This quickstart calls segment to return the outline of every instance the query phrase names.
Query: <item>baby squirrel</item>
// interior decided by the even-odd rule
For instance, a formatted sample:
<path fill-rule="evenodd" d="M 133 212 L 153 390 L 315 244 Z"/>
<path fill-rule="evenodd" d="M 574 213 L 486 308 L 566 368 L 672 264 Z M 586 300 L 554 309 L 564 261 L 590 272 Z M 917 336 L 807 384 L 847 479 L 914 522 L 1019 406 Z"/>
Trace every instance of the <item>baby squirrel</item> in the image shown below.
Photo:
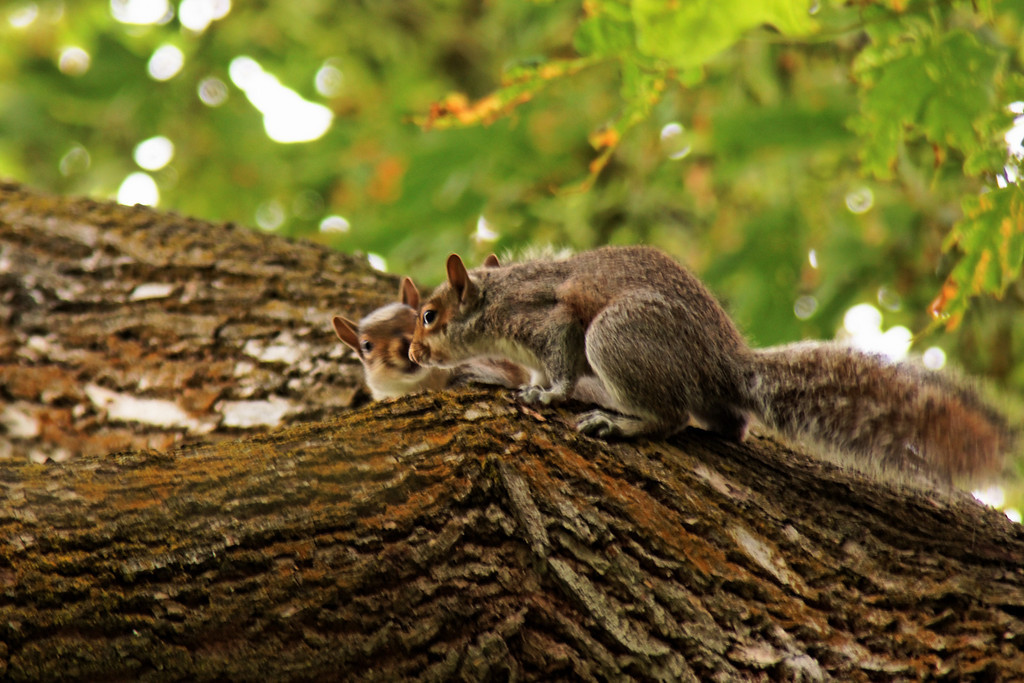
<path fill-rule="evenodd" d="M 599 409 L 579 415 L 578 431 L 597 436 L 668 435 L 685 427 L 690 418 L 734 442 L 744 440 L 752 416 L 789 439 L 808 439 L 838 452 L 862 457 L 864 462 L 898 466 L 921 465 L 948 478 L 971 478 L 998 473 L 1013 437 L 1005 421 L 973 392 L 940 375 L 827 342 L 806 342 L 757 350 L 750 348 L 719 303 L 697 278 L 664 253 L 650 247 L 604 247 L 560 260 L 543 260 L 468 270 L 455 253 L 447 260 L 447 278 L 421 307 L 409 355 L 419 365 L 449 368 L 472 357 L 506 358 L 534 370 L 532 384 L 519 392 L 524 402 L 555 403 L 569 396 L 580 376 L 592 372 L 601 380 L 618 415 Z"/>
<path fill-rule="evenodd" d="M 529 372 L 511 362 L 498 359 L 474 359 L 450 368 L 424 367 L 410 361 L 409 349 L 415 326 L 420 298 L 418 290 L 410 278 L 406 277 L 401 282 L 398 301 L 390 303 L 369 313 L 358 324 L 338 315 L 331 320 L 338 338 L 355 351 L 363 366 L 365 382 L 375 401 L 421 391 L 441 390 L 455 384 L 469 381 L 517 388 L 529 380 Z"/>

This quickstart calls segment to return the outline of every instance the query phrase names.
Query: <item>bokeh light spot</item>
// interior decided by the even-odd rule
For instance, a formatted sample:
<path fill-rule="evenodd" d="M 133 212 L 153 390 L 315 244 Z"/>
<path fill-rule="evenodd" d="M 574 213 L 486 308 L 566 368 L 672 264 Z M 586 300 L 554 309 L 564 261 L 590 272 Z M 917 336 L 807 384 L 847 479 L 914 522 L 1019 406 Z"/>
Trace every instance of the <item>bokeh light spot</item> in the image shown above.
<path fill-rule="evenodd" d="M 133 205 L 138 204 L 150 206 L 155 206 L 159 201 L 159 191 L 155 181 L 149 174 L 141 172 L 136 172 L 127 176 L 121 184 L 117 193 L 117 202 L 124 205 Z"/>
<path fill-rule="evenodd" d="M 59 55 L 58 64 L 59 70 L 66 75 L 73 76 L 80 76 L 86 73 L 89 69 L 91 65 L 91 58 L 88 52 L 81 48 L 76 46 L 70 46 L 63 49 Z"/>
<path fill-rule="evenodd" d="M 135 161 L 141 168 L 151 171 L 156 171 L 166 166 L 174 156 L 174 145 L 169 139 L 163 136 L 156 136 L 141 142 L 135 147 L 133 157 Z"/>
<path fill-rule="evenodd" d="M 179 48 L 173 45 L 165 44 L 154 51 L 147 65 L 147 71 L 151 78 L 160 81 L 165 81 L 171 79 L 180 72 L 184 64 L 184 54 Z"/>

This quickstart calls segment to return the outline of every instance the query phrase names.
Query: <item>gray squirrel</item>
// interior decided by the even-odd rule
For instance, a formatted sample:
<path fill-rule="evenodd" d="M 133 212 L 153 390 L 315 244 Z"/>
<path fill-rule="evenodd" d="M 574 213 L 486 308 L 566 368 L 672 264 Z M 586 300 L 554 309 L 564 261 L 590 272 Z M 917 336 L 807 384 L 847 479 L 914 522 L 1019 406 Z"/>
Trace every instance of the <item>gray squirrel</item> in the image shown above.
<path fill-rule="evenodd" d="M 550 405 L 569 397 L 579 377 L 592 373 L 600 379 L 616 412 L 598 409 L 579 415 L 577 430 L 595 436 L 667 435 L 683 429 L 692 418 L 709 430 L 736 442 L 744 440 L 753 417 L 790 440 L 809 440 L 830 450 L 884 466 L 919 466 L 948 478 L 976 479 L 998 473 L 1014 436 L 1004 419 L 972 391 L 941 375 L 827 342 L 806 342 L 753 350 L 704 284 L 662 251 L 647 246 L 604 247 L 559 260 L 541 260 L 468 270 L 455 253 L 447 260 L 447 278 L 421 306 L 409 354 L 414 363 L 428 367 L 452 367 L 471 358 L 505 358 L 532 370 L 532 381 L 519 392 L 523 401 Z"/>

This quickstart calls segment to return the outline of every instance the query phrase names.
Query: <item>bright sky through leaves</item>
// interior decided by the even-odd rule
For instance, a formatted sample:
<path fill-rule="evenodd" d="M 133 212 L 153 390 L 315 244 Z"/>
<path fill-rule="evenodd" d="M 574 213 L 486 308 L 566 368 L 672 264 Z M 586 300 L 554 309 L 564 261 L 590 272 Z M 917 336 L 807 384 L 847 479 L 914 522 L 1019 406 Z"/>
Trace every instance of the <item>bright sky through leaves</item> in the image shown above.
<path fill-rule="evenodd" d="M 243 56 L 232 60 L 229 71 L 232 82 L 245 93 L 249 100 L 263 115 L 264 126 L 269 137 L 276 142 L 287 143 L 308 142 L 318 139 L 326 133 L 333 120 L 333 114 L 327 107 L 305 100 L 294 91 L 282 85 L 276 77 L 266 72 L 254 59 Z"/>

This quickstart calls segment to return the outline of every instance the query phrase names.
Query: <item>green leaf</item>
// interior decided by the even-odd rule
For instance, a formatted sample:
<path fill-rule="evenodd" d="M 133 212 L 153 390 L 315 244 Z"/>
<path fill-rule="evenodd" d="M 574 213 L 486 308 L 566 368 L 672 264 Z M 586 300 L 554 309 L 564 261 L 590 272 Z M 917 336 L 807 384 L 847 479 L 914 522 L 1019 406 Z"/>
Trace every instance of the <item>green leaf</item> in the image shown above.
<path fill-rule="evenodd" d="M 888 51 L 889 60 L 879 62 L 879 51 L 866 50 L 858 60 L 862 89 L 860 115 L 851 123 L 863 139 L 862 160 L 865 169 L 881 178 L 891 178 L 902 144 L 922 137 L 938 147 L 957 150 L 970 159 L 965 171 L 977 174 L 999 170 L 1001 164 L 993 166 L 995 158 L 989 153 L 994 143 L 998 106 L 993 81 L 1006 56 L 989 45 L 980 43 L 975 36 L 963 31 L 955 31 L 939 37 L 913 43 L 900 50 Z M 874 64 L 866 69 L 863 64 Z"/>
<path fill-rule="evenodd" d="M 636 52 L 636 31 L 629 7 L 629 3 L 624 0 L 601 0 L 587 4 L 588 17 L 581 22 L 574 36 L 574 45 L 581 55 L 600 57 L 619 57 L 625 54 L 632 54 Z"/>
<path fill-rule="evenodd" d="M 964 254 L 949 276 L 938 299 L 933 303 L 932 311 L 935 316 L 949 316 L 950 326 L 955 326 L 966 309 L 971 296 L 985 294 L 1001 297 L 1012 282 L 1020 277 L 1024 253 L 1024 186 L 1015 183 L 980 195 L 966 198 L 963 203 L 964 217 L 956 224 L 944 243 L 946 251 L 957 246 Z"/>
<path fill-rule="evenodd" d="M 632 0 L 632 14 L 637 32 L 637 45 L 641 53 L 668 64 L 672 67 L 685 69 L 702 65 L 738 41 L 749 29 L 767 23 L 786 35 L 806 35 L 816 31 L 817 25 L 808 12 L 808 0 L 686 0 Z"/>

